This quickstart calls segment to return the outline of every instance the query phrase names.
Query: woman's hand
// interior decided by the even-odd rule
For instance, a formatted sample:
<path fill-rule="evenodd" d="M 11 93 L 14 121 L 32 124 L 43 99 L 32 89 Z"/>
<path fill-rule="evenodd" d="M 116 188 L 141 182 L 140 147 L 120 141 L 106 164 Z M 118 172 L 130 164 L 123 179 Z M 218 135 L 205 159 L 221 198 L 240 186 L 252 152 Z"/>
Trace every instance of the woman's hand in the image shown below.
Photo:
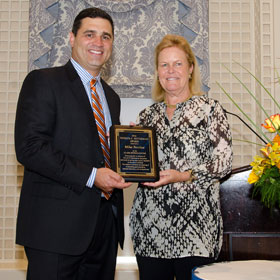
<path fill-rule="evenodd" d="M 159 181 L 155 182 L 148 182 L 142 183 L 143 185 L 151 187 L 157 187 L 169 184 L 171 183 L 182 182 L 190 180 L 191 176 L 191 172 L 189 171 L 181 172 L 173 169 L 169 169 L 169 170 L 160 171 L 160 177 Z"/>

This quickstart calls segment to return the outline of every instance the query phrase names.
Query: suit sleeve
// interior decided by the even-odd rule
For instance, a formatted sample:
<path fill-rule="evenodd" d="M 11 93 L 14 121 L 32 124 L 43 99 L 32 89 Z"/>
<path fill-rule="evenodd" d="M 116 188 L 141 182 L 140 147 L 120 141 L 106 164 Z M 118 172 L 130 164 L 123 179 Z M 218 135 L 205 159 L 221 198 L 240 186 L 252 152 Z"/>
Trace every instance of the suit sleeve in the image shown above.
<path fill-rule="evenodd" d="M 92 166 L 66 154 L 57 148 L 54 144 L 54 137 L 57 127 L 57 111 L 56 94 L 59 94 L 53 90 L 49 80 L 43 71 L 36 70 L 28 74 L 23 84 L 19 97 L 17 108 L 15 124 L 15 146 L 17 158 L 20 163 L 24 165 L 25 169 L 29 170 L 65 186 L 72 188 L 77 192 L 81 192 L 84 188 L 92 170 Z"/>

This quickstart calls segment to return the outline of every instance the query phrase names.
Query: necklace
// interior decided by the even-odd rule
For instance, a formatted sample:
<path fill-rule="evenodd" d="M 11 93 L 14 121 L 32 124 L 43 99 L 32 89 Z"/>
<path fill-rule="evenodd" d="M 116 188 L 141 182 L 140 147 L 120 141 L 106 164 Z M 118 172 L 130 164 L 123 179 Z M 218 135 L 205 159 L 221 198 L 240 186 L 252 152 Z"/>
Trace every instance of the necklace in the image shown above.
<path fill-rule="evenodd" d="M 172 109 L 176 108 L 177 104 L 186 102 L 188 100 L 191 98 L 191 94 L 190 96 L 186 98 L 186 99 L 181 102 L 175 104 L 171 104 L 167 103 L 165 98 L 164 97 L 164 102 L 167 107 L 170 108 L 174 108 Z"/>

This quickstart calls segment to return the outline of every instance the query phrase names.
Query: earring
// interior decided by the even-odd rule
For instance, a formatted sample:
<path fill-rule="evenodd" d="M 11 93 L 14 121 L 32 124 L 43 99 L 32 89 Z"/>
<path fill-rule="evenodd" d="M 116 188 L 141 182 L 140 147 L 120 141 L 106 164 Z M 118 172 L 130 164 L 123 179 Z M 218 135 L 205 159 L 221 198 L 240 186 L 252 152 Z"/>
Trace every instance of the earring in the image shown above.
<path fill-rule="evenodd" d="M 192 80 L 192 74 L 190 72 L 189 76 L 189 80 Z"/>

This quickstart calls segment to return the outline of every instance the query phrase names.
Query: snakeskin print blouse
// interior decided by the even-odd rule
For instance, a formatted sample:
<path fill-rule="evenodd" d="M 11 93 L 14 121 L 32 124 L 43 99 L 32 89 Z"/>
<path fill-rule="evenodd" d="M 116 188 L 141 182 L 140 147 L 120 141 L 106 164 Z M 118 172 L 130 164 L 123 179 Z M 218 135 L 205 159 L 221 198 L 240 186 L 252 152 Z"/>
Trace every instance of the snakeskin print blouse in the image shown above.
<path fill-rule="evenodd" d="M 231 134 L 226 116 L 219 102 L 204 96 L 194 96 L 188 101 L 178 104 L 171 120 L 168 120 L 166 113 L 166 105 L 162 103 L 156 103 L 148 107 L 141 112 L 138 119 L 139 125 L 154 127 L 156 131 L 159 157 L 160 170 L 173 169 L 183 172 L 191 169 L 196 179 L 192 182 L 179 182 L 166 185 L 156 188 L 149 188 L 140 184 L 137 188 L 130 216 L 130 228 L 135 254 L 143 256 L 166 258 L 177 258 L 190 256 L 217 257 L 222 246 L 222 219 L 220 210 L 219 189 L 219 180 L 231 171 L 232 161 Z"/>

